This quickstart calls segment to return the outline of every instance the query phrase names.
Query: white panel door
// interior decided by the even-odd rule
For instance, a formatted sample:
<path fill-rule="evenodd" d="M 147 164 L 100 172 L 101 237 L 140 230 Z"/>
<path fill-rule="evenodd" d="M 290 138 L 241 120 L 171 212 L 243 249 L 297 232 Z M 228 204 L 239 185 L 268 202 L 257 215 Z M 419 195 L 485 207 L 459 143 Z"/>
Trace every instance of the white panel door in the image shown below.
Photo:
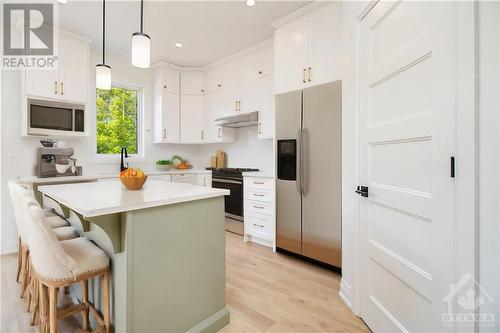
<path fill-rule="evenodd" d="M 159 69 L 159 73 L 160 83 L 161 89 L 165 92 L 169 92 L 177 94 L 180 94 L 180 73 L 179 71 L 164 67 Z"/>
<path fill-rule="evenodd" d="M 168 92 L 164 92 L 161 97 L 162 109 L 162 141 L 170 143 L 178 143 L 180 139 L 180 96 L 177 94 Z"/>
<path fill-rule="evenodd" d="M 205 72 L 204 77 L 204 91 L 206 94 L 214 91 L 218 91 L 221 90 L 222 84 L 222 68 L 220 67 L 215 67 Z"/>
<path fill-rule="evenodd" d="M 259 52 L 254 52 L 245 56 L 240 59 L 240 69 L 241 69 L 239 93 L 239 105 L 238 112 L 243 113 L 258 111 L 259 107 L 259 82 L 260 76 L 259 72 L 261 67 L 261 58 Z"/>
<path fill-rule="evenodd" d="M 181 95 L 181 143 L 201 143 L 203 140 L 203 128 L 204 124 L 203 119 L 203 95 Z"/>
<path fill-rule="evenodd" d="M 223 96 L 223 109 L 224 115 L 232 115 L 236 113 L 237 106 L 237 102 L 240 98 L 239 94 L 241 85 L 241 71 L 239 59 L 231 62 L 224 64 L 222 68 L 222 76 L 223 84 L 222 82 Z"/>
<path fill-rule="evenodd" d="M 275 93 L 280 93 L 300 89 L 304 87 L 305 83 L 305 71 L 307 66 L 308 52 L 308 22 L 307 18 L 303 18 L 279 28 L 275 33 L 274 46 L 274 61 Z"/>
<path fill-rule="evenodd" d="M 449 290 L 449 284 L 453 282 L 454 180 L 450 174 L 450 159 L 454 150 L 454 124 L 456 101 L 457 56 L 454 43 L 459 37 L 455 31 L 457 2 L 380 1 L 360 23 L 359 29 L 360 111 L 360 183 L 368 186 L 368 197 L 360 197 L 361 254 L 362 318 L 374 332 L 444 332 L 441 315 L 447 312 L 447 304 L 443 301 Z"/>
<path fill-rule="evenodd" d="M 26 95 L 34 97 L 50 98 L 52 99 L 59 98 L 59 86 L 58 82 L 59 78 L 58 70 L 31 70 L 27 69 L 25 72 L 25 81 Z"/>
<path fill-rule="evenodd" d="M 273 65 L 274 61 L 273 57 L 273 47 L 271 44 L 270 46 L 263 48 L 260 52 L 260 70 L 259 75 L 260 73 L 263 77 L 264 76 L 272 75 L 274 70 Z"/>
<path fill-rule="evenodd" d="M 88 82 L 87 78 L 88 68 L 88 46 L 83 42 L 70 38 L 64 36 L 60 36 L 59 45 L 59 80 L 60 84 L 59 89 L 59 95 L 62 99 L 73 102 L 86 103 L 87 101 L 87 88 Z"/>

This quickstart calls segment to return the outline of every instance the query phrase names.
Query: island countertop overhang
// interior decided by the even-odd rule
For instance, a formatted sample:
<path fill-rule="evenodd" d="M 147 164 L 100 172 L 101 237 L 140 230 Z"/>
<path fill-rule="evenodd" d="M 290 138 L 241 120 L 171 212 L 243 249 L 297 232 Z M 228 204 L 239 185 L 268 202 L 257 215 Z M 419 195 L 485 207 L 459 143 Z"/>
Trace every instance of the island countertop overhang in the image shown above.
<path fill-rule="evenodd" d="M 126 190 L 118 179 L 113 181 L 40 186 L 38 190 L 45 195 L 87 218 L 131 211 L 204 199 L 222 196 L 229 195 L 229 190 L 210 188 L 181 183 L 167 182 L 159 180 L 148 180 L 141 190 L 134 191 Z"/>

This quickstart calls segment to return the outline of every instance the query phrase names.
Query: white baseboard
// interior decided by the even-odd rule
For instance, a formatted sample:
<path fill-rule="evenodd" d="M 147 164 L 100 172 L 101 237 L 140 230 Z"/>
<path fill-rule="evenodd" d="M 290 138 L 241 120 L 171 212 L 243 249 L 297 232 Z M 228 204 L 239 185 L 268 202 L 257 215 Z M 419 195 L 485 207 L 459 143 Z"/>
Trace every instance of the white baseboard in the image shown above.
<path fill-rule="evenodd" d="M 340 297 L 348 307 L 352 310 L 352 299 L 351 286 L 342 278 L 341 280 L 339 294 Z"/>

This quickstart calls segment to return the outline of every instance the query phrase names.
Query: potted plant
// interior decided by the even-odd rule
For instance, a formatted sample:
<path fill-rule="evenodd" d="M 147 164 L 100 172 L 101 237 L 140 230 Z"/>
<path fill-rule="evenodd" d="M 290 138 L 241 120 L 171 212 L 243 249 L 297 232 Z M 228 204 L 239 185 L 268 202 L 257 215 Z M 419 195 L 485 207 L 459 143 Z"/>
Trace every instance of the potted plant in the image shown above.
<path fill-rule="evenodd" d="M 171 160 L 160 160 L 156 161 L 156 169 L 164 171 L 169 170 L 171 169 L 173 165 Z"/>

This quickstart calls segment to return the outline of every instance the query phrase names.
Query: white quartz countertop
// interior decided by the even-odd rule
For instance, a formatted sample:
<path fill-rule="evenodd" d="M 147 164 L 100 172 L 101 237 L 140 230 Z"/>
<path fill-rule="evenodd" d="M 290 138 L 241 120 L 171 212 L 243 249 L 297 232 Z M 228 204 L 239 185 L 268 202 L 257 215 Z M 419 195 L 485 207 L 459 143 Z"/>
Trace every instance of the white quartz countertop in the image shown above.
<path fill-rule="evenodd" d="M 38 187 L 40 192 L 67 207 L 81 214 L 85 217 L 92 217 L 135 210 L 179 203 L 215 197 L 229 195 L 230 191 L 226 190 L 199 186 L 189 184 L 168 182 L 160 180 L 147 180 L 142 189 L 135 191 L 126 190 L 118 179 L 112 181 L 50 185 Z"/>
<path fill-rule="evenodd" d="M 274 174 L 272 172 L 262 171 L 254 171 L 250 172 L 244 172 L 242 173 L 243 177 L 248 177 L 265 178 L 274 178 Z"/>
<path fill-rule="evenodd" d="M 88 181 L 101 179 L 118 178 L 119 176 L 119 172 L 115 172 L 111 173 L 107 173 L 85 174 L 81 176 L 70 176 L 56 177 L 40 178 L 36 176 L 20 177 L 19 179 L 22 183 L 31 184 L 35 183 L 39 184 L 48 183 L 62 182 L 81 181 Z M 210 170 L 198 169 L 187 169 L 185 170 L 173 169 L 166 171 L 157 170 L 147 171 L 143 171 L 147 175 L 162 175 L 185 174 L 210 174 L 213 172 Z"/>

